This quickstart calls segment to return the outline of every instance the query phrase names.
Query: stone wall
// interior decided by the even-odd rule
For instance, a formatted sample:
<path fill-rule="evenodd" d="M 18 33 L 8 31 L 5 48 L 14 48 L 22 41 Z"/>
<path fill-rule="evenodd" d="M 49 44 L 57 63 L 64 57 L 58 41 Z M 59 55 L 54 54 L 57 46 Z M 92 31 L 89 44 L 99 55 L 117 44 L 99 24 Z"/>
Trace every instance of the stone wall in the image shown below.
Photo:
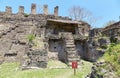
<path fill-rule="evenodd" d="M 0 59 L 5 59 L 3 60 L 9 62 L 13 61 L 17 61 L 18 62 L 22 60 L 24 55 L 25 54 L 28 49 L 29 51 L 29 47 L 28 42 L 29 44 L 28 36 L 32 34 L 36 36 L 34 37 L 38 37 L 42 38 L 43 44 L 46 40 L 45 39 L 45 28 L 47 20 L 48 19 L 55 19 L 70 20 L 69 18 L 65 17 L 51 15 L 37 14 L 36 14 L 35 10 L 36 12 L 36 5 L 34 4 L 32 4 L 31 9 L 31 14 L 25 14 L 24 11 L 24 7 L 22 6 L 19 7 L 19 10 L 17 14 L 13 14 L 12 12 L 12 8 L 10 7 L 6 7 L 6 12 L 0 12 L 0 56 L 4 57 Z"/>
<path fill-rule="evenodd" d="M 102 40 L 90 39 L 91 38 L 96 38 L 98 38 L 94 36 L 100 36 L 99 32 L 100 32 L 104 29 L 96 29 L 89 35 L 90 25 L 84 22 L 81 22 L 71 21 L 71 19 L 67 17 L 64 17 L 58 16 L 58 6 L 56 6 L 54 12 L 54 16 L 52 13 L 51 16 L 48 12 L 48 7 L 46 4 L 44 7 L 44 14 L 36 14 L 36 5 L 34 4 L 32 4 L 31 9 L 31 13 L 29 14 L 25 14 L 24 11 L 24 7 L 22 6 L 19 7 L 19 10 L 17 14 L 13 14 L 12 12 L 12 8 L 8 7 L 6 7 L 6 12 L 0 12 L 0 55 L 4 57 L 2 58 L 6 61 L 20 61 L 20 62 L 25 58 L 29 58 L 24 61 L 28 61 L 26 65 L 32 67 L 30 66 L 43 67 L 47 67 L 47 63 L 48 59 L 52 53 L 56 58 L 54 59 L 59 59 L 65 62 L 67 61 L 71 62 L 76 60 L 79 61 L 80 59 L 78 55 L 78 54 L 83 58 L 92 61 L 94 61 L 100 57 L 103 53 L 104 52 L 102 48 L 102 50 L 98 50 L 97 48 L 103 46 L 102 41 L 105 42 L 105 40 L 100 39 Z M 53 27 L 48 23 L 48 19 L 53 19 L 54 24 L 58 25 L 56 22 L 56 19 L 58 23 L 59 21 L 59 26 L 63 25 L 67 25 L 67 26 L 71 25 L 71 27 L 77 25 L 79 26 L 74 27 L 75 32 L 74 34 L 70 31 L 69 33 L 66 31 L 60 31 L 57 35 L 53 34 L 53 28 L 49 28 L 50 26 Z M 27 37 L 32 34 L 36 37 L 40 37 L 41 38 L 39 42 L 40 44 L 40 41 L 43 42 L 44 47 L 41 49 L 42 48 L 35 49 L 31 48 L 29 44 L 29 39 L 28 41 Z M 62 39 L 63 40 L 63 44 L 62 42 L 61 45 L 59 45 L 61 41 L 58 40 Z M 56 45 L 57 47 L 53 51 L 53 47 L 54 49 Z M 89 36 L 91 37 L 88 40 L 87 38 Z M 53 41 L 57 39 L 58 41 L 55 42 Z M 47 37 L 49 34 L 50 38 Z M 62 32 L 64 34 L 59 34 Z M 77 40 L 78 40 L 78 42 L 74 42 Z M 68 33 L 68 34 L 65 34 L 65 32 Z M 92 37 L 90 35 L 94 35 Z M 43 53 L 43 55 L 40 54 Z M 22 63 L 23 65 L 25 64 L 23 63 Z M 47 50 L 42 50 L 45 49 Z M 52 52 L 55 51 L 57 52 Z M 77 52 L 80 51 L 82 52 Z M 51 42 L 50 40 L 51 38 Z M 52 45 L 52 49 L 51 47 Z M 47 56 L 48 54 L 48 58 Z"/>
<path fill-rule="evenodd" d="M 102 32 L 103 36 L 109 37 L 111 42 L 113 43 L 117 43 L 120 42 L 120 21 L 117 22 L 111 25 L 104 28 Z"/>
<path fill-rule="evenodd" d="M 47 66 L 48 59 L 48 55 L 45 49 L 41 50 L 42 49 L 38 49 L 32 50 L 34 49 L 29 49 L 28 53 L 27 51 L 26 54 L 25 53 L 24 57 L 21 63 L 22 64 L 22 68 L 23 70 L 26 69 L 38 67 L 39 68 L 46 68 Z"/>
<path fill-rule="evenodd" d="M 103 56 L 107 48 L 110 43 L 110 42 L 109 38 L 100 37 L 96 38 L 97 37 L 93 37 L 89 39 L 86 43 L 86 51 L 87 49 L 85 56 L 86 58 L 84 59 L 95 62 L 96 61 L 102 56 Z"/>

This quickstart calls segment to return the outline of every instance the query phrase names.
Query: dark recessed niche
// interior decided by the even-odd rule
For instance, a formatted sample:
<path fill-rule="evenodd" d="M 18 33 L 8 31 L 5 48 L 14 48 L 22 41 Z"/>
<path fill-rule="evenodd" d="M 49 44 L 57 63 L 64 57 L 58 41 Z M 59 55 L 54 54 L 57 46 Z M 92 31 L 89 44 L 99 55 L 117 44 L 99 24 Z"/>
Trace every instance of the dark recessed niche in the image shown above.
<path fill-rule="evenodd" d="M 17 56 L 17 53 L 7 53 L 3 56 L 6 57 L 10 57 Z"/>

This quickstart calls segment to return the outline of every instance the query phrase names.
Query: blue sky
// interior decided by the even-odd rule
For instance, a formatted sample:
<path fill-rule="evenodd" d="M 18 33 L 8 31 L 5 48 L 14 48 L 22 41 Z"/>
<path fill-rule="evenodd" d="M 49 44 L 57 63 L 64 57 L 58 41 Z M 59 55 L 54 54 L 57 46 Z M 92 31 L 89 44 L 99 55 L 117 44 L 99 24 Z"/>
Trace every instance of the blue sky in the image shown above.
<path fill-rule="evenodd" d="M 74 5 L 83 7 L 89 10 L 93 13 L 94 16 L 99 17 L 101 18 L 94 24 L 95 27 L 99 27 L 103 26 L 106 22 L 110 20 L 114 20 L 119 21 L 120 11 L 120 0 L 0 0 L 0 11 L 5 11 L 5 6 L 11 6 L 13 10 L 14 13 L 17 13 L 18 11 L 18 6 L 22 5 L 23 6 L 25 7 L 25 11 L 26 13 L 30 13 L 30 11 L 31 3 L 35 3 L 38 5 L 36 6 L 41 6 L 45 4 L 47 4 L 49 7 L 49 13 L 53 13 L 53 11 L 54 13 L 53 8 L 58 5 L 59 7 L 59 15 L 62 16 L 67 16 L 69 15 L 68 10 L 70 7 L 74 6 Z"/>

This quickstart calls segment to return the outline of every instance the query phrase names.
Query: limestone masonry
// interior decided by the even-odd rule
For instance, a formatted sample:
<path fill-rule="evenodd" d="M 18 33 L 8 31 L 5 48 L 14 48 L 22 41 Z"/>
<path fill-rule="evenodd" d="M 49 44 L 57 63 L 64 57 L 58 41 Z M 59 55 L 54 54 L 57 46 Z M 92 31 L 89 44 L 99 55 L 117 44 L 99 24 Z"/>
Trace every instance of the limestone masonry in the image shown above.
<path fill-rule="evenodd" d="M 59 8 L 57 5 L 54 9 L 54 14 L 49 14 L 48 11 L 48 5 L 44 5 L 44 9 L 43 7 L 44 13 L 42 14 L 37 14 L 36 11 L 36 4 L 32 4 L 31 7 L 31 13 L 29 14 L 24 13 L 24 6 L 20 6 L 17 14 L 13 14 L 12 12 L 12 8 L 8 6 L 6 8 L 5 12 L 0 12 L 0 62 L 13 62 L 15 61 L 20 62 L 22 67 L 39 67 L 46 68 L 47 66 L 48 59 L 55 59 L 59 60 L 69 65 L 71 65 L 72 60 L 73 61 L 78 61 L 78 63 L 80 59 L 86 59 L 84 60 L 94 61 L 104 54 L 105 49 L 101 47 L 109 44 L 110 43 L 110 39 L 109 38 L 105 38 L 101 35 L 105 35 L 114 39 L 118 38 L 117 35 L 113 35 L 119 33 L 120 33 L 118 29 L 117 28 L 117 33 L 112 33 L 112 31 L 115 32 L 116 27 L 119 27 L 116 22 L 116 26 L 112 27 L 112 25 L 107 27 L 103 29 L 101 29 L 103 28 L 90 30 L 90 26 L 88 23 L 81 21 L 73 21 L 70 19 L 71 18 L 58 16 L 58 12 Z"/>

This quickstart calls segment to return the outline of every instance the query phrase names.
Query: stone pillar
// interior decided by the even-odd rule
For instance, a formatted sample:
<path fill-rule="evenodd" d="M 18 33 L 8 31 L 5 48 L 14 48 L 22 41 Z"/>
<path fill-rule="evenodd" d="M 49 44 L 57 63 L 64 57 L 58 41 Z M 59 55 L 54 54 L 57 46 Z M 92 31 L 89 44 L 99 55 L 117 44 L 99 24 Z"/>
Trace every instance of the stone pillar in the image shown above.
<path fill-rule="evenodd" d="M 59 7 L 57 5 L 54 9 L 54 16 L 58 16 L 58 11 Z"/>
<path fill-rule="evenodd" d="M 19 6 L 19 10 L 18 14 L 24 14 L 24 6 Z"/>
<path fill-rule="evenodd" d="M 6 13 L 8 14 L 12 14 L 12 8 L 8 6 L 6 6 Z"/>
<path fill-rule="evenodd" d="M 48 5 L 44 5 L 44 14 L 48 15 Z"/>
<path fill-rule="evenodd" d="M 31 14 L 36 14 L 36 4 L 32 4 L 31 7 Z"/>

